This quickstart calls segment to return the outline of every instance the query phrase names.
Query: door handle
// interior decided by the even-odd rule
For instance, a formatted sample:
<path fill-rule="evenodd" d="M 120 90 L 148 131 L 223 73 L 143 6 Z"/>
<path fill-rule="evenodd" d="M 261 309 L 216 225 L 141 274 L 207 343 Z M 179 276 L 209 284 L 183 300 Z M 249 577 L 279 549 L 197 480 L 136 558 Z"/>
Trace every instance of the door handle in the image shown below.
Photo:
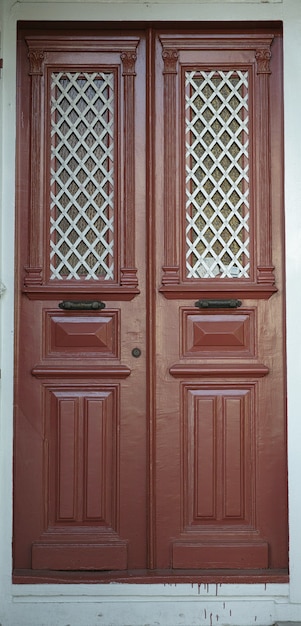
<path fill-rule="evenodd" d="M 59 308 L 60 308 L 64 310 L 99 310 L 105 308 L 105 303 L 100 301 L 63 301 L 58 304 Z"/>
<path fill-rule="evenodd" d="M 237 299 L 222 300 L 224 299 L 210 300 L 204 299 L 206 300 L 199 300 L 195 302 L 195 306 L 201 309 L 208 308 L 212 308 L 216 309 L 223 308 L 237 308 L 241 306 L 242 303 L 243 302 Z"/>

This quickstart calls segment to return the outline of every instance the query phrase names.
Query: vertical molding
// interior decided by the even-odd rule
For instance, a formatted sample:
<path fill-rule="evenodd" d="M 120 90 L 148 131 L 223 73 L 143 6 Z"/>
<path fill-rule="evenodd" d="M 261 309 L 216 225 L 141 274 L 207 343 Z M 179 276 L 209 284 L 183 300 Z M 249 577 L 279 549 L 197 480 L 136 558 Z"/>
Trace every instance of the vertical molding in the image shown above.
<path fill-rule="evenodd" d="M 31 133 L 30 156 L 30 186 L 29 209 L 29 257 L 28 261 L 29 265 L 25 267 L 26 275 L 24 282 L 25 286 L 33 286 L 42 284 L 41 241 L 41 180 L 40 180 L 42 168 L 41 159 L 41 130 L 42 126 L 41 122 L 42 92 L 41 94 L 43 71 L 43 66 L 45 58 L 45 54 L 43 50 L 33 49 L 29 49 L 28 57 L 30 66 L 28 72 L 31 77 Z"/>
<path fill-rule="evenodd" d="M 163 48 L 162 56 L 164 64 L 164 68 L 163 72 L 164 78 L 164 261 L 162 281 L 162 285 L 176 285 L 180 283 L 179 268 L 177 254 L 177 218 L 176 214 L 177 198 L 177 191 L 175 165 L 177 152 L 176 135 L 176 118 L 177 96 L 176 91 L 178 56 L 178 51 L 174 48 L 165 48 L 161 41 Z"/>
<path fill-rule="evenodd" d="M 270 65 L 271 53 L 270 47 L 272 43 L 273 39 L 267 42 L 267 47 L 257 49 L 255 55 L 256 63 L 257 85 L 257 96 L 259 105 L 258 114 L 258 162 L 257 167 L 258 174 L 257 185 L 258 193 L 257 218 L 258 222 L 259 254 L 257 270 L 257 280 L 258 284 L 275 284 L 274 269 L 272 262 L 271 219 L 270 169 L 271 165 L 270 150 L 270 98 L 269 77 L 271 73 Z"/>
<path fill-rule="evenodd" d="M 149 569 L 156 569 L 156 563 L 157 528 L 156 517 L 156 390 L 156 378 L 153 374 L 156 367 L 156 334 L 157 330 L 156 323 L 156 245 L 155 174 L 156 152 L 157 145 L 151 122 L 155 117 L 155 86 L 156 80 L 155 76 L 156 58 L 156 35 L 152 28 L 147 32 L 146 45 L 146 149 L 148 156 L 146 175 L 146 252 L 148 261 L 146 265 L 146 292 L 148 296 L 146 300 L 146 334 L 147 368 L 146 373 L 148 382 L 147 387 L 147 439 L 148 447 L 147 464 L 148 499 L 147 508 L 147 536 L 148 540 L 147 565 Z"/>
<path fill-rule="evenodd" d="M 136 49 L 122 52 L 120 56 L 123 68 L 124 88 L 124 241 L 123 266 L 121 269 L 121 286 L 127 286 L 136 287 L 138 283 L 137 270 L 135 267 L 135 75 L 135 63 L 137 58 Z"/>
<path fill-rule="evenodd" d="M 45 409 L 48 415 L 45 434 L 49 445 L 45 446 L 44 473 L 43 495 L 45 516 L 44 525 L 37 539 L 32 542 L 32 569 L 67 570 L 120 570 L 127 569 L 127 541 L 119 537 L 120 513 L 118 452 L 119 448 L 119 383 L 112 385 L 79 382 L 76 386 L 59 382 L 55 386 L 48 380 L 44 383 L 45 397 Z"/>

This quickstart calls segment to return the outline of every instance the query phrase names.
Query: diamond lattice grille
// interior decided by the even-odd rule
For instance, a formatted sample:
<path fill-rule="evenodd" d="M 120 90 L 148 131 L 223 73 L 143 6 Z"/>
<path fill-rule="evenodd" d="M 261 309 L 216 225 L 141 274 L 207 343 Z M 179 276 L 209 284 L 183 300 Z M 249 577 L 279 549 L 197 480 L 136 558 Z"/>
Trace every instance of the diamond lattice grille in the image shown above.
<path fill-rule="evenodd" d="M 187 71 L 185 76 L 186 80 L 186 250 L 186 270 L 188 278 L 237 277 L 249 278 L 250 265 L 249 234 L 249 189 L 248 72 L 235 70 L 227 71 Z"/>
<path fill-rule="evenodd" d="M 51 85 L 51 197 L 50 220 L 50 279 L 114 279 L 114 258 L 113 254 L 114 242 L 114 73 L 90 73 L 60 72 L 52 74 Z"/>

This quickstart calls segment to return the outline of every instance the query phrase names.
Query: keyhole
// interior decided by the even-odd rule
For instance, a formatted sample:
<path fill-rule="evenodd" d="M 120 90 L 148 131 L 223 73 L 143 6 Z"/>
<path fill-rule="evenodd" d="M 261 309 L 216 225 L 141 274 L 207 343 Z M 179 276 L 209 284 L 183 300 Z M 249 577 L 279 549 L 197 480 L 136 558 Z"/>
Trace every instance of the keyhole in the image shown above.
<path fill-rule="evenodd" d="M 132 356 L 136 358 L 140 357 L 141 353 L 141 350 L 140 349 L 136 347 L 136 349 L 135 347 L 132 351 Z"/>

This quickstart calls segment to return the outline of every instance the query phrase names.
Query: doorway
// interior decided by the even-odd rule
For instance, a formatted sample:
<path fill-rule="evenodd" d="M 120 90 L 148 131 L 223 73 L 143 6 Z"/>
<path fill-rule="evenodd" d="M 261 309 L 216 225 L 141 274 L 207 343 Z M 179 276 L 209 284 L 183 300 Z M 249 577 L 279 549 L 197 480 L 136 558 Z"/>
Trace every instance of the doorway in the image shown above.
<path fill-rule="evenodd" d="M 147 576 L 185 579 L 203 576 L 255 579 L 284 575 L 287 568 L 286 430 L 283 261 L 282 36 L 278 27 L 236 28 L 141 26 L 88 25 L 84 30 L 64 25 L 20 24 L 18 39 L 18 105 L 17 268 L 14 563 L 15 580 L 113 580 Z"/>

